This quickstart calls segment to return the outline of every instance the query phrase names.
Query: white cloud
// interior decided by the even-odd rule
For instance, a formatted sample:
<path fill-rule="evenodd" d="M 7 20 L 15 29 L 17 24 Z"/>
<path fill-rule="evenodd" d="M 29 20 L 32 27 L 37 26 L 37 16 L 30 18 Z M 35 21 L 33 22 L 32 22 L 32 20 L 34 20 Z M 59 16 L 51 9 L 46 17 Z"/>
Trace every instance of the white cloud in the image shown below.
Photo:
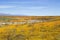
<path fill-rule="evenodd" d="M 43 9 L 48 7 L 27 7 L 30 9 Z"/>
<path fill-rule="evenodd" d="M 36 10 L 39 9 L 39 10 L 43 9 L 47 9 L 49 7 L 33 7 L 35 6 L 31 7 L 22 7 L 24 6 L 21 7 L 21 6 L 17 8 L 23 9 L 27 10 L 26 9 L 32 10 Z"/>
<path fill-rule="evenodd" d="M 13 8 L 17 6 L 13 6 L 5 5 L 0 5 L 0 8 Z"/>

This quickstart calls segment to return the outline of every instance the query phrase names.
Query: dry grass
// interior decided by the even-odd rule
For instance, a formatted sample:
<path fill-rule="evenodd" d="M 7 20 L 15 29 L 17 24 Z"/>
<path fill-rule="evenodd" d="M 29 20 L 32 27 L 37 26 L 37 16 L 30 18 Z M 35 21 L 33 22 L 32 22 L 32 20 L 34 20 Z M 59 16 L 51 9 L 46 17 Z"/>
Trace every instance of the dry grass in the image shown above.
<path fill-rule="evenodd" d="M 27 23 L 21 24 L 12 24 L 8 25 L 10 24 L 6 24 L 2 25 L 4 24 L 0 25 L 0 40 L 60 40 L 60 16 L 54 16 L 56 17 L 52 16 L 41 16 L 37 17 L 39 16 L 35 17 L 37 16 L 33 17 L 34 16 L 29 17 L 25 16 L 27 17 L 22 16 L 20 17 L 17 16 L 15 17 L 16 16 L 12 17 L 7 16 L 9 17 L 5 16 L 6 17 L 2 16 L 0 18 L 0 22 L 25 22 Z M 42 19 L 42 22 L 37 22 L 29 23 L 26 21 L 30 21 L 28 20 L 40 20 L 41 21 Z"/>

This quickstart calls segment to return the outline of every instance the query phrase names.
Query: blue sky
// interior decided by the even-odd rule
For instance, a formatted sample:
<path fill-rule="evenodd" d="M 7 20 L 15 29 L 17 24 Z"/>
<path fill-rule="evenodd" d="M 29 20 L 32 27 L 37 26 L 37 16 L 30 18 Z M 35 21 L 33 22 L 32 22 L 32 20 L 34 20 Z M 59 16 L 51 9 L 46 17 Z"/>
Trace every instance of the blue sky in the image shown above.
<path fill-rule="evenodd" d="M 54 16 L 60 15 L 60 0 L 0 0 L 0 13 L 3 13 L 15 15 L 22 15 L 35 16 L 45 16 L 54 15 L 52 16 L 56 15 Z"/>

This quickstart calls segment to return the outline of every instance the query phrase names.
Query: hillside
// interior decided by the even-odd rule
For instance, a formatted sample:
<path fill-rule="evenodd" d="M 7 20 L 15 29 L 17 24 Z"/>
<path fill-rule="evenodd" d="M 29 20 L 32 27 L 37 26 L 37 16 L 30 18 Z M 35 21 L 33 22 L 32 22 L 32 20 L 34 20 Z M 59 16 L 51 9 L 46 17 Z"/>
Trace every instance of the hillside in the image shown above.
<path fill-rule="evenodd" d="M 60 16 L 0 16 L 0 40 L 60 40 Z"/>

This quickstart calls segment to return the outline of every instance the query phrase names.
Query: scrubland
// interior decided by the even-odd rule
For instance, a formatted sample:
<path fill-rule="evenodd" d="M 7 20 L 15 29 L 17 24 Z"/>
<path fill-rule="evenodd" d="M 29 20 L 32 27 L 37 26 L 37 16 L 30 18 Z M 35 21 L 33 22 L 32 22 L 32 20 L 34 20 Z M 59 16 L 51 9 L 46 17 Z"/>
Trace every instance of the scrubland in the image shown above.
<path fill-rule="evenodd" d="M 0 16 L 0 40 L 60 40 L 60 16 Z M 6 22 L 10 22 L 9 23 L 11 22 L 13 24 L 6 24 Z M 16 22 L 16 23 L 15 25 L 14 22 Z M 16 24 L 18 23 L 19 21 L 19 24 Z M 24 23 L 23 24 L 23 22 L 24 22 Z M 20 25 L 20 23 L 21 23 L 21 24 Z"/>

